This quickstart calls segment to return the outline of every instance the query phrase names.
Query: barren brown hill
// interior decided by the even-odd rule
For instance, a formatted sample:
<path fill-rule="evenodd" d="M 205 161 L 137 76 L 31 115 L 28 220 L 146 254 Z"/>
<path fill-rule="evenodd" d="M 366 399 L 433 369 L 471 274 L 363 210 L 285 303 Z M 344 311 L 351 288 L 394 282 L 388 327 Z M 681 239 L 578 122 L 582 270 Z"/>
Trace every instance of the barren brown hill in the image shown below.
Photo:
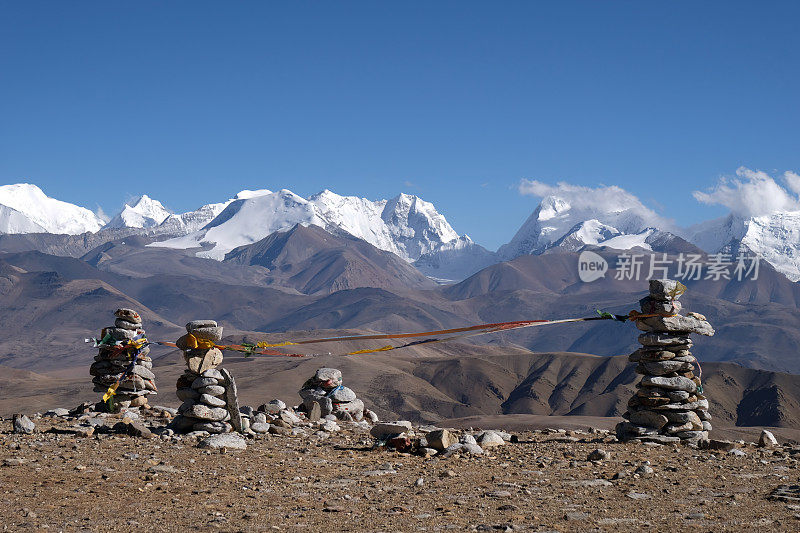
<path fill-rule="evenodd" d="M 364 287 L 372 287 L 390 289 L 423 289 L 436 287 L 434 283 L 409 264 L 392 253 L 381 250 L 363 240 L 347 235 L 334 235 L 317 226 L 305 226 L 298 224 L 287 231 L 274 233 L 258 242 L 234 249 L 225 256 L 225 263 L 242 265 L 261 266 L 269 270 L 272 283 L 295 289 L 304 294 L 326 294 L 342 290 Z"/>

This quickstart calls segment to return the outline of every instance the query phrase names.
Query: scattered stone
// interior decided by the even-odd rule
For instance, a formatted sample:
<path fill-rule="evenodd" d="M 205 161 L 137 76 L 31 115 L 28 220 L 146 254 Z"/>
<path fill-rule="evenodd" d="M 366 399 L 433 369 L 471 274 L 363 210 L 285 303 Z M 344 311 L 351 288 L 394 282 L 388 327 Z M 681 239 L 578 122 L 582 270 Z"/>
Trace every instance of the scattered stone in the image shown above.
<path fill-rule="evenodd" d="M 394 422 L 387 422 L 379 423 L 372 427 L 369 433 L 374 437 L 381 440 L 385 439 L 388 437 L 396 436 L 412 430 L 412 424 L 408 421 L 398 421 Z"/>
<path fill-rule="evenodd" d="M 13 429 L 14 433 L 21 434 L 32 434 L 35 429 L 35 425 L 26 415 L 22 414 L 14 414 L 12 418 L 13 418 Z"/>
<path fill-rule="evenodd" d="M 246 449 L 247 445 L 245 439 L 236 433 L 225 433 L 213 435 L 202 440 L 198 443 L 197 448 L 204 448 L 219 449 L 223 448 L 233 450 L 241 450 Z"/>
<path fill-rule="evenodd" d="M 497 433 L 493 431 L 486 431 L 479 436 L 477 444 L 483 449 L 492 447 L 501 446 L 505 445 L 505 440 Z"/>
<path fill-rule="evenodd" d="M 601 449 L 596 449 L 590 453 L 587 458 L 588 461 L 601 461 L 610 459 L 610 453 L 605 450 Z"/>
<path fill-rule="evenodd" d="M 773 433 L 767 430 L 762 430 L 759 440 L 758 446 L 770 448 L 778 446 L 778 442 Z"/>
<path fill-rule="evenodd" d="M 443 451 L 455 442 L 455 440 L 451 433 L 446 429 L 438 429 L 428 433 L 426 436 L 428 446 L 438 451 Z"/>

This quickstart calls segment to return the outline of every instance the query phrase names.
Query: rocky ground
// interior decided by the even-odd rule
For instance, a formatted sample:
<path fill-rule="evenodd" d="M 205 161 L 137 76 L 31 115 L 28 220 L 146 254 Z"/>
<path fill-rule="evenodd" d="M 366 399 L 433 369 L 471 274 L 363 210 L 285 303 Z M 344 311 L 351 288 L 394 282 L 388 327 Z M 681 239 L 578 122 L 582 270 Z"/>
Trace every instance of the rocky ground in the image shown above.
<path fill-rule="evenodd" d="M 800 526 L 800 491 L 797 468 L 800 448 L 789 445 L 765 448 L 743 442 L 722 444 L 731 450 L 703 450 L 681 445 L 623 444 L 606 431 L 548 430 L 517 433 L 514 441 L 473 454 L 463 450 L 447 458 L 410 455 L 375 447 L 369 429 L 340 421 L 341 431 L 321 432 L 310 426 L 249 438 L 244 450 L 199 448 L 197 439 L 169 435 L 137 437 L 121 433 L 119 414 L 101 420 L 59 415 L 32 419 L 37 426 L 32 434 L 13 434 L 11 420 L 3 421 L 0 442 L 0 510 L 6 530 L 183 531 L 192 529 L 230 531 L 450 531 L 599 531 L 648 529 L 678 531 L 797 530 Z M 156 428 L 166 421 L 164 417 L 141 420 L 147 427 Z M 99 424 L 92 435 L 71 428 Z"/>

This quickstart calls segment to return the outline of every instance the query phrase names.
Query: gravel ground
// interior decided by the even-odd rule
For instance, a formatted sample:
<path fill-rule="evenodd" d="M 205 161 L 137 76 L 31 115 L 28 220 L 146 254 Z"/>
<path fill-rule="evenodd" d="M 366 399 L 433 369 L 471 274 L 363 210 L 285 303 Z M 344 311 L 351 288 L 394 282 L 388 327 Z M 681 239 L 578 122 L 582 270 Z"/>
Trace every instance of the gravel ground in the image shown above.
<path fill-rule="evenodd" d="M 800 530 L 800 491 L 788 487 L 788 502 L 768 498 L 776 487 L 797 485 L 800 448 L 785 446 L 770 450 L 743 443 L 733 452 L 697 450 L 688 447 L 617 443 L 609 434 L 552 430 L 517 433 L 520 442 L 489 449 L 482 455 L 457 455 L 446 459 L 418 457 L 372 447 L 373 441 L 365 430 L 342 423 L 343 430 L 325 438 L 268 435 L 248 442 L 246 451 L 197 449 L 194 439 L 140 438 L 110 433 L 81 437 L 48 432 L 75 423 L 56 418 L 42 418 L 34 435 L 11 434 L 11 421 L 5 421 L 0 439 L 0 508 L 6 530 L 91 531 L 185 531 L 190 529 L 224 531 L 513 531 L 629 531 L 647 529 L 662 531 Z M 589 454 L 600 447 L 611 455 L 606 460 L 587 461 Z"/>

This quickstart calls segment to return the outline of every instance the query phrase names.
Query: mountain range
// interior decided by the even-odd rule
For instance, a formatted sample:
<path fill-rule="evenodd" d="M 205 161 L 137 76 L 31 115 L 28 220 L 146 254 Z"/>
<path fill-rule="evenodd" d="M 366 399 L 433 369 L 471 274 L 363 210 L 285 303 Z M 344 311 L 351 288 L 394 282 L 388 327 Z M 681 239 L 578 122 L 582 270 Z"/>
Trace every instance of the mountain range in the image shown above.
<path fill-rule="evenodd" d="M 800 281 L 800 212 L 780 212 L 762 216 L 744 217 L 732 214 L 683 229 L 622 195 L 616 200 L 593 203 L 589 197 L 579 200 L 547 194 L 508 243 L 491 252 L 465 235 L 459 235 L 433 205 L 416 196 L 401 194 L 389 200 L 373 200 L 352 196 L 342 196 L 326 190 L 305 199 L 286 189 L 275 192 L 266 189 L 242 191 L 232 198 L 180 214 L 171 213 L 162 203 L 144 194 L 126 203 L 121 211 L 106 223 L 88 209 L 50 198 L 35 185 L 17 184 L 0 187 L 0 235 L 82 235 L 87 244 L 69 255 L 82 255 L 96 243 L 107 242 L 124 235 L 154 236 L 151 247 L 189 250 L 197 256 L 222 261 L 231 250 L 263 240 L 276 232 L 284 232 L 298 225 L 320 227 L 329 233 L 355 237 L 411 263 L 422 274 L 440 282 L 460 281 L 488 266 L 524 255 L 538 255 L 555 248 L 577 251 L 589 247 L 652 251 L 655 240 L 678 236 L 707 253 L 738 251 L 755 253 L 793 281 Z M 78 239 L 31 237 L 56 247 L 75 248 Z"/>

